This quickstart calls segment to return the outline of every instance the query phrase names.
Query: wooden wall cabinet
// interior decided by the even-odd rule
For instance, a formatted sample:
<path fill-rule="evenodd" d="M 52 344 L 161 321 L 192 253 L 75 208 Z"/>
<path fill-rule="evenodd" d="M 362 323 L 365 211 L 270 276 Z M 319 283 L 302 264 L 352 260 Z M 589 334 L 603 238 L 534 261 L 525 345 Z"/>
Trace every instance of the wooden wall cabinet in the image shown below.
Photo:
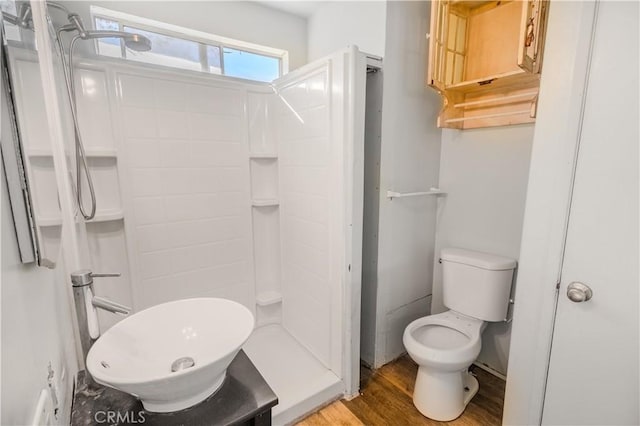
<path fill-rule="evenodd" d="M 438 127 L 465 129 L 535 122 L 548 4 L 547 0 L 488 1 L 476 0 L 432 0 L 427 84 L 437 90 L 443 98 L 443 107 L 438 118 Z"/>

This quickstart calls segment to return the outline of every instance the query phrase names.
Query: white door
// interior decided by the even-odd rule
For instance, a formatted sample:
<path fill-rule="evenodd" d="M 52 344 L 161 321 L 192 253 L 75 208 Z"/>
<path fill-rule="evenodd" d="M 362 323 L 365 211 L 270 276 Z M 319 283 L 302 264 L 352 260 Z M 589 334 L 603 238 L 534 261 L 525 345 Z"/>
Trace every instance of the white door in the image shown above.
<path fill-rule="evenodd" d="M 638 20 L 639 8 L 637 2 L 603 2 L 598 5 L 595 33 L 572 200 L 543 412 L 543 424 L 556 425 L 564 424 L 585 425 L 639 424 L 639 349 L 638 200 L 639 188 L 638 175 L 639 113 Z M 592 290 L 592 299 L 582 302 L 571 301 L 567 294 L 568 288 L 574 282 L 581 282 Z M 578 288 L 572 296 L 578 300 L 582 294 Z"/>
<path fill-rule="evenodd" d="M 275 119 L 278 144 L 279 213 L 281 257 L 282 323 L 285 329 L 344 382 L 346 395 L 357 394 L 359 381 L 360 293 L 363 205 L 364 118 L 366 79 L 366 57 L 353 46 L 306 65 L 273 81 L 276 98 Z"/>

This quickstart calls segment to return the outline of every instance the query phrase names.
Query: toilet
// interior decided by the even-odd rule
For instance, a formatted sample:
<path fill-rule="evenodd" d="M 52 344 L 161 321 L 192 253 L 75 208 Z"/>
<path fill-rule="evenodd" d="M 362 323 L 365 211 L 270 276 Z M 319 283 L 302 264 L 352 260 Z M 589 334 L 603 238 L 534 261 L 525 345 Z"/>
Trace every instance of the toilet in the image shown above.
<path fill-rule="evenodd" d="M 475 360 L 481 351 L 481 335 L 488 322 L 505 321 L 509 304 L 512 279 L 516 261 L 502 256 L 456 248 L 446 248 L 441 251 L 443 299 L 444 304 L 449 310 L 445 312 L 420 318 L 409 324 L 404 331 L 403 340 L 406 350 L 419 367 L 413 397 L 414 406 L 425 416 L 436 421 L 450 421 L 460 416 L 479 388 L 476 378 L 468 372 L 468 368 Z"/>

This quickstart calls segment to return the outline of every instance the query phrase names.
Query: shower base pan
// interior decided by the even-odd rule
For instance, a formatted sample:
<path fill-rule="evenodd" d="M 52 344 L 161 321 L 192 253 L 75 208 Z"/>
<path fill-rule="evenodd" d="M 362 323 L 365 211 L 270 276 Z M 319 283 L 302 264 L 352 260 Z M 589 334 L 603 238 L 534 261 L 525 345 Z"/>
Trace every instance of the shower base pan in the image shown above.
<path fill-rule="evenodd" d="M 344 391 L 344 384 L 337 376 L 320 362 L 305 348 L 301 345 L 280 325 L 266 325 L 255 330 L 243 348 L 246 353 L 278 397 L 279 403 L 272 410 L 272 421 L 275 426 L 288 424 L 321 406 L 343 395 Z"/>

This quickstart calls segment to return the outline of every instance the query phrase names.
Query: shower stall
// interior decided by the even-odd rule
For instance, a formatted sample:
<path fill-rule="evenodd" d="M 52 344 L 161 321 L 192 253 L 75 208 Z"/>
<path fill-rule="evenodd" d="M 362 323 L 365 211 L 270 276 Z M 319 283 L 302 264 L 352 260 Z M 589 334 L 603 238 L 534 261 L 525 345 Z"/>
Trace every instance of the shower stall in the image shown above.
<path fill-rule="evenodd" d="M 97 202 L 94 219 L 85 221 L 77 211 L 72 223 L 78 238 L 66 240 L 76 247 L 64 246 L 63 253 L 88 251 L 67 268 L 80 266 L 99 272 L 121 272 L 123 277 L 95 281 L 96 294 L 140 310 L 163 302 L 192 297 L 221 297 L 239 301 L 255 313 L 256 327 L 244 349 L 280 399 L 273 411 L 274 424 L 286 424 L 339 396 L 357 394 L 359 383 L 360 297 L 363 191 L 364 124 L 367 57 L 354 46 L 304 66 L 268 84 L 126 61 L 81 57 L 73 58 L 73 74 L 79 127 Z M 32 115 L 22 125 L 35 127 L 44 121 L 61 121 L 68 137 L 73 134 L 70 107 L 62 89 L 41 84 L 49 74 L 60 76 L 64 58 L 55 58 L 55 29 L 48 30 L 51 59 L 42 48 L 37 63 L 28 55 L 13 55 L 11 68 L 18 85 L 16 105 Z M 51 157 L 64 150 L 72 165 L 73 152 L 56 133 L 38 133 L 43 148 L 32 152 L 34 157 Z M 100 316 L 102 331 L 118 320 L 112 316 Z M 44 161 L 42 166 L 55 176 L 56 162 Z M 65 218 L 44 225 L 64 226 Z M 58 185 L 69 185 L 61 177 L 57 176 Z M 44 99 L 48 108 L 33 104 Z M 34 87 L 44 90 L 34 97 Z"/>

